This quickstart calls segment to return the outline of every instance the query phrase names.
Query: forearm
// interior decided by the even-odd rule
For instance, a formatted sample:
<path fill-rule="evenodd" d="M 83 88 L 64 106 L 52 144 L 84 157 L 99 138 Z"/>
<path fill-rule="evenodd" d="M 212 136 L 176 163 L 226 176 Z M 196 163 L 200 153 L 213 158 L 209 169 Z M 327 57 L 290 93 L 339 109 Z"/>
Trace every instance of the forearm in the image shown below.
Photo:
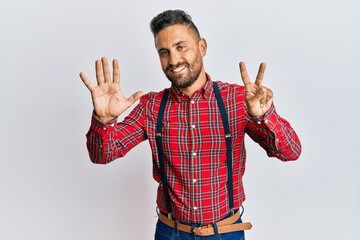
<path fill-rule="evenodd" d="M 114 136 L 115 134 L 115 127 L 117 119 L 116 118 L 106 123 L 104 123 L 93 114 L 90 128 L 86 136 L 87 140 L 87 147 L 89 154 L 90 159 L 93 163 L 104 164 L 108 163 L 119 157 L 123 156 L 121 149 L 123 148 L 119 144 L 114 142 L 115 140 Z"/>
<path fill-rule="evenodd" d="M 140 101 L 140 102 L 123 121 L 118 123 L 116 118 L 114 118 L 109 121 L 104 123 L 93 114 L 90 128 L 86 136 L 87 138 L 87 146 L 90 158 L 92 162 L 100 164 L 105 164 L 123 156 L 134 147 L 141 142 L 147 139 L 147 136 L 144 129 L 144 123 L 146 118 L 144 112 L 144 101 Z"/>
<path fill-rule="evenodd" d="M 276 112 L 273 105 L 270 110 L 261 118 L 254 118 L 250 117 L 247 126 L 247 132 L 250 137 L 267 151 L 268 156 L 272 157 L 276 157 L 282 161 L 286 161 L 295 160 L 299 158 L 302 149 L 300 141 L 296 133 L 287 121 L 279 116 Z"/>

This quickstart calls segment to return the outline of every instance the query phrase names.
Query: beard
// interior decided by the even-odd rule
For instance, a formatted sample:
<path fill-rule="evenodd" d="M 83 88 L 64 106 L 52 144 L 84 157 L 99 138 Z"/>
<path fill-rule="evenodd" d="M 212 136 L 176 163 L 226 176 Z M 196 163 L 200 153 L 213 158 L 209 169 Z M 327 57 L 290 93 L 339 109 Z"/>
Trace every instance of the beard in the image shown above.
<path fill-rule="evenodd" d="M 202 60 L 198 52 L 194 59 L 191 63 L 187 62 L 179 62 L 178 64 L 174 65 L 168 65 L 166 69 L 163 69 L 164 72 L 169 81 L 171 82 L 173 86 L 180 88 L 186 88 L 191 86 L 198 78 L 201 72 L 203 65 L 203 64 Z M 188 72 L 179 75 L 175 74 L 172 70 L 183 66 L 187 67 L 184 69 Z"/>

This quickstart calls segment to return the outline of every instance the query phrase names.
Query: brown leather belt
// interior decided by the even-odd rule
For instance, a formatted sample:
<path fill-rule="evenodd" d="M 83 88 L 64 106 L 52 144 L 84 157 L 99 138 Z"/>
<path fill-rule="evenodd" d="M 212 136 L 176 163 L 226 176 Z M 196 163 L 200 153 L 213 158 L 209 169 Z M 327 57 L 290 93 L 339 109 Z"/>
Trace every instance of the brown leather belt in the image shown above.
<path fill-rule="evenodd" d="M 218 230 L 218 234 L 233 232 L 246 230 L 250 230 L 252 228 L 252 224 L 250 222 L 238 223 L 234 223 L 239 219 L 240 215 L 240 211 L 238 211 L 233 215 L 216 223 Z M 199 236 L 208 236 L 215 235 L 213 224 L 210 224 L 195 228 L 191 226 L 185 224 L 179 223 L 177 223 L 177 229 L 181 231 L 193 234 Z M 172 228 L 176 228 L 176 224 L 174 220 L 170 219 L 166 216 L 160 212 L 159 214 L 159 218 L 161 222 Z"/>

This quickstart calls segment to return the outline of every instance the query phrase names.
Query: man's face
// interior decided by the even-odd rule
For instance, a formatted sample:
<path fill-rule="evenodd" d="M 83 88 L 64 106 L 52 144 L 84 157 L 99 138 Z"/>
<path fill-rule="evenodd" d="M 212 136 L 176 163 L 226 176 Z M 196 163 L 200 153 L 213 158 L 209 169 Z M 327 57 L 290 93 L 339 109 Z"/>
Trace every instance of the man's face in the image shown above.
<path fill-rule="evenodd" d="M 203 69 L 203 56 L 205 56 L 206 50 L 206 43 L 204 39 L 198 39 L 192 29 L 191 29 L 185 25 L 172 25 L 160 31 L 155 38 L 155 45 L 159 55 L 162 68 L 165 74 L 175 87 L 186 88 L 192 85 L 198 78 Z"/>

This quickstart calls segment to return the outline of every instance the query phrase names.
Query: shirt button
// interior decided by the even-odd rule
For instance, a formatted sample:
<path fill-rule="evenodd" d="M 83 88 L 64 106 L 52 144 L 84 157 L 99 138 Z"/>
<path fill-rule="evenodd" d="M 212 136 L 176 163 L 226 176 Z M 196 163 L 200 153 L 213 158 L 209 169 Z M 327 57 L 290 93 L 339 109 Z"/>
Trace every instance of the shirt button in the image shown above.
<path fill-rule="evenodd" d="M 195 156 L 198 154 L 195 152 L 193 152 L 192 155 Z"/>
<path fill-rule="evenodd" d="M 197 182 L 197 179 L 192 179 L 192 182 L 195 183 Z"/>
<path fill-rule="evenodd" d="M 113 123 L 109 126 L 114 127 L 115 124 Z"/>
<path fill-rule="evenodd" d="M 266 118 L 265 123 L 268 123 L 269 120 L 267 119 Z"/>
<path fill-rule="evenodd" d="M 194 104 L 196 102 L 193 100 L 191 100 L 191 104 Z"/>
<path fill-rule="evenodd" d="M 261 121 L 258 121 L 257 124 L 261 124 Z"/>
<path fill-rule="evenodd" d="M 276 139 L 277 142 L 279 142 L 279 139 Z"/>
<path fill-rule="evenodd" d="M 193 207 L 193 209 L 195 212 L 198 208 L 197 207 Z"/>
<path fill-rule="evenodd" d="M 197 127 L 195 125 L 191 125 L 191 128 L 195 129 L 193 128 Z"/>
<path fill-rule="evenodd" d="M 103 127 L 103 130 L 107 130 L 107 128 L 105 127 Z"/>

